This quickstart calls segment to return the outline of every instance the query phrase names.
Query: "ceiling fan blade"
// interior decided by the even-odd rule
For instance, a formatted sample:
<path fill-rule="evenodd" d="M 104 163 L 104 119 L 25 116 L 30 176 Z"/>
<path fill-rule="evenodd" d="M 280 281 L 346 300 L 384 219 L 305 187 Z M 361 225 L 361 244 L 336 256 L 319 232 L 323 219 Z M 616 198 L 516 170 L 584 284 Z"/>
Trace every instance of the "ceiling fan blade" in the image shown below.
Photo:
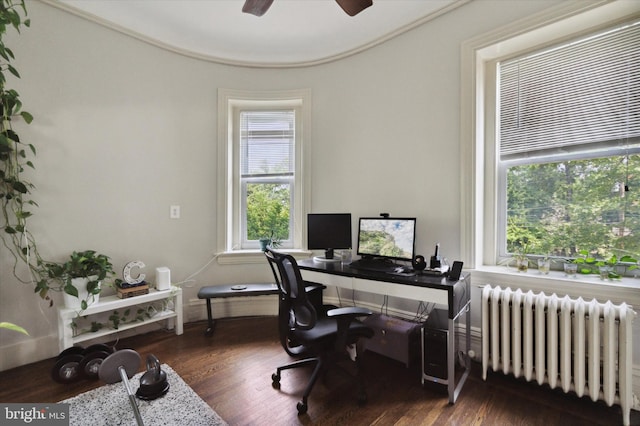
<path fill-rule="evenodd" d="M 345 12 L 350 16 L 354 16 L 359 13 L 373 4 L 373 0 L 335 0 Z"/>
<path fill-rule="evenodd" d="M 241 12 L 252 14 L 259 17 L 263 15 L 269 8 L 273 2 L 273 0 L 246 0 Z"/>

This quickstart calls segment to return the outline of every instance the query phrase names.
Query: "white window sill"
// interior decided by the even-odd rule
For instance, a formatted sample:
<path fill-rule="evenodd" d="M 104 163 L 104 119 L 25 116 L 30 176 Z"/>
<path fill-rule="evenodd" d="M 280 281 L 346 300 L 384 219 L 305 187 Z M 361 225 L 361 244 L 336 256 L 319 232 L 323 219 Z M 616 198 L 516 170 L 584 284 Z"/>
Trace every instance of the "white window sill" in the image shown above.
<path fill-rule="evenodd" d="M 241 264 L 262 263 L 266 263 L 264 252 L 257 249 L 255 250 L 238 250 L 221 252 L 216 259 L 219 264 Z M 276 251 L 292 255 L 297 259 L 302 259 L 310 257 L 312 253 L 311 251 L 298 249 L 284 249 Z"/>
<path fill-rule="evenodd" d="M 530 269 L 526 272 L 518 272 L 514 267 L 498 266 L 483 266 L 470 271 L 472 284 L 479 287 L 489 284 L 493 286 L 510 287 L 514 289 L 520 288 L 524 291 L 531 290 L 536 293 L 542 291 L 546 294 L 556 293 L 560 297 L 567 295 L 573 298 L 581 297 L 587 300 L 594 298 L 601 302 L 611 301 L 616 304 L 624 302 L 637 308 L 640 308 L 640 278 L 624 278 L 617 280 L 601 280 L 598 275 L 588 275 L 578 274 L 574 277 L 567 277 L 563 271 L 552 271 L 547 275 L 540 274 L 537 269 Z"/>

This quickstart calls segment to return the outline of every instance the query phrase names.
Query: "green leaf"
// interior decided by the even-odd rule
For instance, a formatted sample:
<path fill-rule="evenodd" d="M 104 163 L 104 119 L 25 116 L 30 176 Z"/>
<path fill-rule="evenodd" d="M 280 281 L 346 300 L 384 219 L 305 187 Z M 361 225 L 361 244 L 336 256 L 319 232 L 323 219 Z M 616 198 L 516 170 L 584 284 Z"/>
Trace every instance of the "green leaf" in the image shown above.
<path fill-rule="evenodd" d="M 15 212 L 16 217 L 20 219 L 25 219 L 33 215 L 31 213 L 27 211 L 17 211 L 19 212 Z"/>
<path fill-rule="evenodd" d="M 11 73 L 12 74 L 18 78 L 20 78 L 20 74 L 18 72 L 13 66 L 9 65 L 7 65 L 7 68 Z"/>
<path fill-rule="evenodd" d="M 18 143 L 20 142 L 19 135 L 14 131 L 10 129 L 7 129 L 3 134 L 10 140 Z"/>
<path fill-rule="evenodd" d="M 7 234 L 15 234 L 17 233 L 15 229 L 14 228 L 10 226 L 6 226 L 4 229 Z"/>
<path fill-rule="evenodd" d="M 29 335 L 27 331 L 23 328 L 17 325 L 7 322 L 0 322 L 0 328 L 3 328 L 11 330 L 22 333 L 26 335 Z"/>
<path fill-rule="evenodd" d="M 3 132 L 4 133 L 0 133 L 0 146 L 12 147 L 9 139 L 5 133 Z"/>
<path fill-rule="evenodd" d="M 71 283 L 67 283 L 64 288 L 64 292 L 72 296 L 78 297 L 78 291 Z"/>
<path fill-rule="evenodd" d="M 12 186 L 13 186 L 13 189 L 23 194 L 26 194 L 28 191 L 27 187 L 21 182 L 14 182 Z"/>
<path fill-rule="evenodd" d="M 23 111 L 20 114 L 27 124 L 29 124 L 33 121 L 33 117 L 29 112 Z M 34 152 L 35 155 L 35 149 L 31 148 Z"/>

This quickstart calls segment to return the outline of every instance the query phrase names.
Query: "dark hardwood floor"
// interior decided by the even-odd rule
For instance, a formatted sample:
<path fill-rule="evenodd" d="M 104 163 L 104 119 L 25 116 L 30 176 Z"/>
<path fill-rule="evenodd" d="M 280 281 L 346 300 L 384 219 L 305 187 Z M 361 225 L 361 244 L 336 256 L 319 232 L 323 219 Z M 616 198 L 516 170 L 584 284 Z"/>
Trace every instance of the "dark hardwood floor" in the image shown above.
<path fill-rule="evenodd" d="M 542 425 L 546 426 L 593 425 L 617 425 L 623 423 L 619 406 L 608 407 L 604 404 L 493 373 L 486 382 L 481 379 L 480 367 L 476 364 L 456 403 L 450 406 L 445 392 L 421 387 L 418 367 L 407 369 L 403 364 L 368 351 L 362 356 L 367 373 L 368 404 L 358 407 L 352 382 L 339 374 L 328 374 L 325 381 L 319 380 L 310 398 L 308 414 L 297 416 L 296 404 L 309 376 L 309 369 L 283 371 L 280 391 L 272 388 L 271 375 L 277 366 L 288 363 L 291 359 L 281 348 L 277 337 L 275 317 L 226 319 L 218 321 L 214 336 L 204 337 L 205 322 L 186 324 L 184 335 L 176 336 L 171 332 L 160 330 L 122 340 L 115 343 L 117 349 L 133 348 L 144 358 L 151 353 L 170 366 L 222 417 L 231 425 L 447 425 Z M 56 383 L 49 376 L 55 359 L 51 359 L 0 372 L 0 402 L 55 402 L 99 386 L 99 381 L 83 381 L 66 385 Z M 632 424 L 640 424 L 640 413 L 632 412 Z"/>

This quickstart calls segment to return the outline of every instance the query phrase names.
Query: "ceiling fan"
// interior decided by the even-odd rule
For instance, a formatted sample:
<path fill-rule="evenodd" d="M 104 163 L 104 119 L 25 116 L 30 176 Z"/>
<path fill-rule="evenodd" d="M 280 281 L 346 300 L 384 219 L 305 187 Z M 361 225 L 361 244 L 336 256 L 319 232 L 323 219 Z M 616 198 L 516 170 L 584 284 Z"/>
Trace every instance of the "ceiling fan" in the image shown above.
<path fill-rule="evenodd" d="M 345 12 L 350 16 L 354 16 L 373 4 L 373 0 L 335 0 Z M 244 13 L 248 13 L 257 16 L 262 16 L 270 7 L 274 0 L 246 0 L 242 10 Z"/>

